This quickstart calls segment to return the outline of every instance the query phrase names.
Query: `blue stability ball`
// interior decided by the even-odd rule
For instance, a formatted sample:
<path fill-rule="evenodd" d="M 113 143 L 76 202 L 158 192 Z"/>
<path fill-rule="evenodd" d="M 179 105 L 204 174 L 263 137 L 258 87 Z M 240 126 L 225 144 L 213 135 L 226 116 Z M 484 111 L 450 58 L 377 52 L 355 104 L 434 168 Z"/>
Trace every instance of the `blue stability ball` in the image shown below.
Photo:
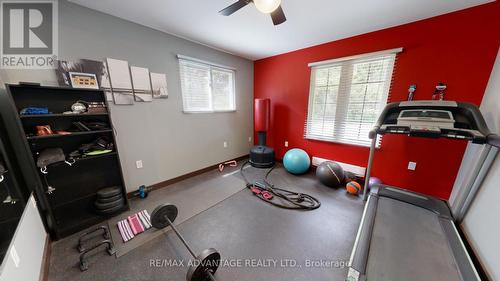
<path fill-rule="evenodd" d="M 308 154 L 304 150 L 296 148 L 294 148 L 286 152 L 284 156 L 283 161 L 284 166 L 287 171 L 293 174 L 302 174 L 308 171 L 310 164 L 310 159 Z"/>

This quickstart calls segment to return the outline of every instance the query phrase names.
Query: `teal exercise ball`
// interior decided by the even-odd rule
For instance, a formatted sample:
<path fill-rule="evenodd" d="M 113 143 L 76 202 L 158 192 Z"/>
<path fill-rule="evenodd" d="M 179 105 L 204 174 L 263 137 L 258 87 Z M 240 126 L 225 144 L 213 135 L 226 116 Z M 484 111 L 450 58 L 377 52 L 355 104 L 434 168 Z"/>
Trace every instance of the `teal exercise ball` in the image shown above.
<path fill-rule="evenodd" d="M 284 166 L 287 171 L 293 174 L 302 174 L 308 171 L 310 166 L 310 159 L 308 154 L 304 150 L 296 148 L 293 148 L 286 152 L 284 156 L 283 161 Z"/>

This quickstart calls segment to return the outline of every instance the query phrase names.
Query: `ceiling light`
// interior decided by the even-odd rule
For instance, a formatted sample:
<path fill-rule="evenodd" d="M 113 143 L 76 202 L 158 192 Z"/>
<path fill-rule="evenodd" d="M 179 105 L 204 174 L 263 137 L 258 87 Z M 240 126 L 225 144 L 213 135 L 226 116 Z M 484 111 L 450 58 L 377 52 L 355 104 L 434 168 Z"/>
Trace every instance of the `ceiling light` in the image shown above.
<path fill-rule="evenodd" d="M 281 4 L 281 0 L 253 0 L 254 3 L 257 9 L 263 13 L 269 14 L 270 13 L 277 9 L 280 5 Z"/>

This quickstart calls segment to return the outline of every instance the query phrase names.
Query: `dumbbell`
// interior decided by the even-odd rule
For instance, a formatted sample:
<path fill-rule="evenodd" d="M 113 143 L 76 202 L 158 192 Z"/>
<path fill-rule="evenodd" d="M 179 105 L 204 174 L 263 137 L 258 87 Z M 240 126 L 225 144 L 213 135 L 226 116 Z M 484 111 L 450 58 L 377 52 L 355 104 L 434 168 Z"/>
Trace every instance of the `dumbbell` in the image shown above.
<path fill-rule="evenodd" d="M 187 281 L 216 281 L 215 277 L 213 276 L 218 268 L 221 257 L 220 253 L 215 248 L 210 248 L 203 250 L 200 255 L 196 255 L 182 235 L 177 229 L 173 223 L 177 217 L 178 211 L 177 206 L 170 204 L 163 204 L 155 208 L 151 215 L 151 224 L 157 229 L 163 229 L 169 225 L 187 249 L 196 262 L 189 267 L 186 278 Z"/>

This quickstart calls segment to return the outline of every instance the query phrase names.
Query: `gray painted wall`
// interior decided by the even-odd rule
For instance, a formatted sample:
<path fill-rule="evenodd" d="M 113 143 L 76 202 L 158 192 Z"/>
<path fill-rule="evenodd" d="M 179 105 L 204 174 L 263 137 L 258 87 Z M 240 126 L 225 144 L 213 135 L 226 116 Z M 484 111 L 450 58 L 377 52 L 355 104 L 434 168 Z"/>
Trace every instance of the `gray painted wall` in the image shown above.
<path fill-rule="evenodd" d="M 45 243 L 47 236 L 34 199 L 31 196 L 26 206 L 7 253 L 0 268 L 0 281 L 38 281 L 41 270 Z M 13 256 L 18 258 L 18 264 L 15 263 Z"/>
<path fill-rule="evenodd" d="M 63 59 L 103 59 L 107 57 L 126 60 L 132 65 L 149 68 L 153 72 L 167 73 L 169 98 L 165 100 L 155 100 L 151 103 L 136 103 L 132 106 L 112 106 L 111 111 L 116 130 L 123 171 L 128 191 L 135 190 L 140 184 L 150 185 L 166 180 L 230 159 L 247 154 L 253 129 L 253 62 L 198 44 L 64 1 L 59 1 L 59 57 Z M 236 112 L 231 113 L 183 114 L 177 54 L 181 54 L 236 68 Z M 53 71 L 5 71 L 1 73 L 7 82 L 34 81 L 44 84 L 56 84 Z M 134 163 L 138 160 L 143 160 L 144 168 L 137 170 Z M 228 141 L 228 148 L 223 147 L 223 141 Z"/>
<path fill-rule="evenodd" d="M 491 280 L 500 280 L 500 260 L 498 252 L 500 248 L 500 225 L 498 222 L 498 217 L 500 213 L 500 206 L 497 199 L 500 198 L 500 191 L 498 183 L 500 182 L 500 156 L 497 156 L 492 166 L 467 214 L 464 219 L 462 226 L 470 243 Z M 493 132 L 500 134 L 500 87 L 500 52 L 499 50 L 494 68 L 491 74 L 490 80 L 480 108 L 490 129 Z M 458 198 L 464 194 L 463 185 L 469 177 L 467 171 L 471 171 L 477 163 L 477 159 L 483 146 L 471 144 L 469 144 L 465 153 L 453 191 L 450 200 L 453 209 L 457 208 L 456 203 Z"/>

